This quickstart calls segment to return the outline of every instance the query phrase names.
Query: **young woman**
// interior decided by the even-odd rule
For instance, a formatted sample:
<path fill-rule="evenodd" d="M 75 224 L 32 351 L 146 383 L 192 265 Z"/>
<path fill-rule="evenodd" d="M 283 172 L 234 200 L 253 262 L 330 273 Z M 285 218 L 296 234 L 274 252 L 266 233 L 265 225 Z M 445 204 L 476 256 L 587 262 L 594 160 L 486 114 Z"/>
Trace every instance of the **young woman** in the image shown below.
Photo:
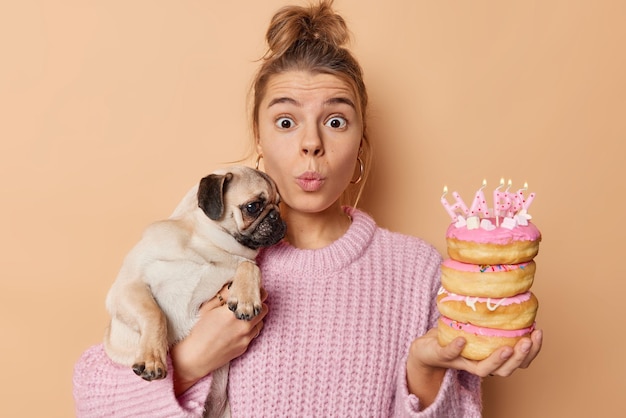
<path fill-rule="evenodd" d="M 251 321 L 238 321 L 218 299 L 226 299 L 228 290 L 203 305 L 199 321 L 190 336 L 171 349 L 168 378 L 148 383 L 109 361 L 101 346 L 92 347 L 81 358 L 75 367 L 74 392 L 78 416 L 201 416 L 211 381 L 211 372 L 232 359 L 229 384 L 230 408 L 234 417 L 318 417 L 327 416 L 426 417 L 481 416 L 480 378 L 491 374 L 506 376 L 529 365 L 541 348 L 541 331 L 535 331 L 530 339 L 523 339 L 514 348 L 504 347 L 480 363 L 459 357 L 465 341 L 460 338 L 444 348 L 438 345 L 435 326 L 437 315 L 435 300 L 439 284 L 440 256 L 434 248 L 419 239 L 380 229 L 367 214 L 344 204 L 346 197 L 358 196 L 366 179 L 371 157 L 366 128 L 367 95 L 359 64 L 344 46 L 349 37 L 345 23 L 332 9 L 329 1 L 312 7 L 285 7 L 274 16 L 267 33 L 268 50 L 254 83 L 253 130 L 259 165 L 277 182 L 282 199 L 281 212 L 288 225 L 286 240 L 262 252 L 258 260 L 263 274 L 265 304 L 262 313 Z"/>

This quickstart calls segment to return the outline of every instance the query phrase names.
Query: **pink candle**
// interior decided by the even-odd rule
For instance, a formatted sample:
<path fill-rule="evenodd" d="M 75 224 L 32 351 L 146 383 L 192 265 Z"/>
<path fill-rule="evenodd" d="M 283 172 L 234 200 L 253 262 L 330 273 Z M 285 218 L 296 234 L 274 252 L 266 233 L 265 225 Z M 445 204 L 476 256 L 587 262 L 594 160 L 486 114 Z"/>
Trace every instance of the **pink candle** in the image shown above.
<path fill-rule="evenodd" d="M 534 199 L 535 197 L 535 193 L 530 193 L 530 194 L 526 200 L 524 201 L 523 206 L 524 209 L 527 210 Z"/>
<path fill-rule="evenodd" d="M 534 199 L 535 195 L 533 192 L 525 200 L 523 192 L 527 190 L 528 189 L 528 185 L 525 181 L 523 188 L 518 190 L 517 193 L 517 197 L 519 205 L 518 211 L 522 209 L 528 210 L 528 208 Z"/>
<path fill-rule="evenodd" d="M 510 189 L 512 185 L 512 181 L 513 180 L 509 179 L 507 185 L 507 187 L 504 193 L 505 204 L 504 205 L 502 210 L 505 212 L 505 216 L 510 218 L 513 214 L 514 210 L 512 208 L 513 203 L 514 205 L 515 198 L 512 193 L 509 193 L 509 189 Z"/>
<path fill-rule="evenodd" d="M 459 207 L 466 216 L 470 212 L 468 208 L 463 201 L 458 193 L 456 191 L 452 193 L 456 201 L 456 204 L 452 207 L 456 208 Z"/>
<path fill-rule="evenodd" d="M 481 216 L 478 214 L 482 213 L 485 218 L 490 216 L 489 210 L 487 206 L 486 200 L 484 196 L 483 189 L 486 185 L 486 180 L 483 180 L 482 187 L 477 191 L 470 209 L 469 216 Z"/>
<path fill-rule="evenodd" d="M 448 191 L 447 186 L 444 186 L 443 190 L 443 194 L 441 198 L 441 202 L 444 207 L 451 218 L 453 222 L 457 220 L 456 214 L 454 208 L 450 206 L 445 196 L 447 195 Z"/>
<path fill-rule="evenodd" d="M 502 178 L 501 177 L 499 186 L 494 190 L 493 195 L 494 206 L 493 206 L 495 218 L 496 218 L 496 226 L 499 226 L 499 215 L 501 210 L 503 209 L 501 203 L 501 193 L 499 189 L 503 187 L 504 185 L 504 179 Z"/>

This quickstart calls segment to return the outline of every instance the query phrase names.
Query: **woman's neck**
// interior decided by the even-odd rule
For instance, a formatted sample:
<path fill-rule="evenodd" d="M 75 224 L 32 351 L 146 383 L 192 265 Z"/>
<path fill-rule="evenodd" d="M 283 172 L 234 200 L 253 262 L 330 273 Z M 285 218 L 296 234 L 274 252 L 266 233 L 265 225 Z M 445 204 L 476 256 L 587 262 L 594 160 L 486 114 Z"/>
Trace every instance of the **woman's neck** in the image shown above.
<path fill-rule="evenodd" d="M 297 211 L 287 207 L 281 208 L 281 213 L 287 224 L 287 230 L 286 237 L 288 242 L 293 246 L 300 249 L 319 249 L 327 246 L 343 236 L 351 225 L 351 219 L 338 204 L 336 204 L 322 212 L 312 213 Z"/>

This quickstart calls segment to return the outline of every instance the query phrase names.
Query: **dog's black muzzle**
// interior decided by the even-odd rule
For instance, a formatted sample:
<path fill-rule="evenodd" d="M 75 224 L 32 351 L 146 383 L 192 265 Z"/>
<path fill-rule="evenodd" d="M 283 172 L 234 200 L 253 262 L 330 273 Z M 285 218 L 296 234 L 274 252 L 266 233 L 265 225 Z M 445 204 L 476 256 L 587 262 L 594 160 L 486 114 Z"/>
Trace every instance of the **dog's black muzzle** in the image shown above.
<path fill-rule="evenodd" d="M 241 234 L 236 237 L 237 241 L 248 248 L 255 249 L 272 245 L 277 243 L 285 236 L 286 230 L 286 224 L 282 219 L 278 210 L 272 209 L 258 225 L 255 229 L 248 234 Z"/>

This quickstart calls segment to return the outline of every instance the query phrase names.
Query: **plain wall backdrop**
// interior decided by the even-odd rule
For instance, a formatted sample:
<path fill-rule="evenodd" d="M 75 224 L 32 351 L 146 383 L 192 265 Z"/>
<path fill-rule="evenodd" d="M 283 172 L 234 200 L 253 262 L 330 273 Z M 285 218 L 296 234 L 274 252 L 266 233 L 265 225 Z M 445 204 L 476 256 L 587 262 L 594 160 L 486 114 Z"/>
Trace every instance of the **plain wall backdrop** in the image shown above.
<path fill-rule="evenodd" d="M 620 262 L 624 249 L 626 102 L 626 4 L 622 1 L 503 1 L 336 0 L 335 7 L 345 18 L 355 37 L 351 47 L 362 63 L 371 98 L 369 123 L 377 160 L 362 205 L 385 228 L 422 237 L 445 252 L 444 235 L 449 219 L 439 201 L 444 184 L 469 200 L 485 178 L 490 192 L 504 176 L 518 189 L 525 181 L 537 196 L 530 211 L 543 234 L 533 290 L 541 303 L 537 320 L 545 335 L 544 349 L 531 367 L 508 378 L 487 378 L 484 387 L 485 417 L 556 417 L 623 416 L 626 367 L 623 358 L 626 283 Z M 271 16 L 286 1 L 70 1 L 20 0 L 0 5 L 0 262 L 1 416 L 73 416 L 71 369 L 82 351 L 101 340 L 107 320 L 103 299 L 124 257 L 149 222 L 167 217 L 191 185 L 208 172 L 245 156 L 250 144 L 246 94 L 264 47 L 264 35 Z"/>

